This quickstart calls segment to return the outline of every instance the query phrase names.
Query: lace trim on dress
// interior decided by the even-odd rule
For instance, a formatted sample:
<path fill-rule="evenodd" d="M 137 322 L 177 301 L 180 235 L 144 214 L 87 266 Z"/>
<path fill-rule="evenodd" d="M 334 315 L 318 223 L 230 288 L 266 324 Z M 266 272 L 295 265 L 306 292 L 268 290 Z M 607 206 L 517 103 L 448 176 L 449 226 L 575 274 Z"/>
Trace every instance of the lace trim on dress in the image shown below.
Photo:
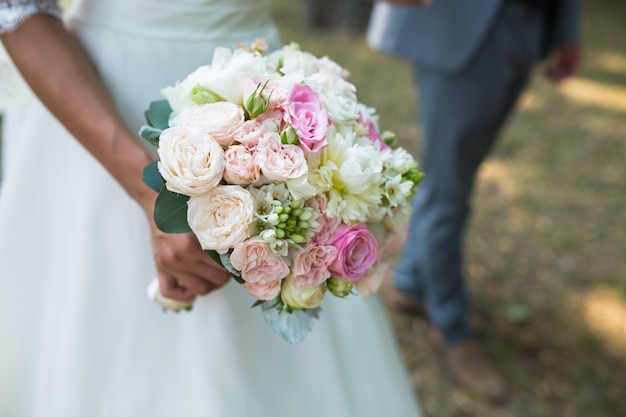
<path fill-rule="evenodd" d="M 61 8 L 58 1 L 54 0 L 0 0 L 0 33 L 8 32 L 14 29 L 22 23 L 29 17 L 38 13 L 45 13 L 61 19 Z"/>

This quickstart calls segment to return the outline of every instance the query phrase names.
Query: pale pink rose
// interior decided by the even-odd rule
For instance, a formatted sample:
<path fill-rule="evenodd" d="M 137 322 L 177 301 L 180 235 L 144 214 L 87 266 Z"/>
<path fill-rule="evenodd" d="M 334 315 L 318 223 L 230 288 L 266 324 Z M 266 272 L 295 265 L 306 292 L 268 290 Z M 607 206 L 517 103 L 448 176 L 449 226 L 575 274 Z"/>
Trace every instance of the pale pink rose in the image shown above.
<path fill-rule="evenodd" d="M 282 111 L 277 109 L 268 109 L 267 111 L 259 115 L 255 120 L 262 122 L 272 122 L 275 126 L 280 127 L 284 124 Z"/>
<path fill-rule="evenodd" d="M 244 283 L 244 288 L 252 295 L 259 300 L 269 300 L 273 299 L 279 295 L 281 290 L 281 280 L 278 280 L 267 283 L 252 283 L 248 282 Z"/>
<path fill-rule="evenodd" d="M 259 180 L 260 176 L 260 169 L 257 163 L 256 152 L 242 145 L 232 145 L 225 151 L 224 158 L 225 162 L 224 167 L 224 172 L 223 176 L 224 180 L 230 184 L 243 185 L 248 185 Z"/>
<path fill-rule="evenodd" d="M 240 271 L 242 279 L 249 283 L 255 284 L 259 283 L 264 284 L 270 283 L 274 281 L 279 281 L 289 274 L 289 267 L 279 256 L 273 253 L 268 243 L 262 239 L 254 238 L 243 241 L 236 246 L 230 256 L 231 263 L 236 270 Z"/>
<path fill-rule="evenodd" d="M 223 147 L 227 147 L 232 144 L 235 138 L 235 134 L 241 127 L 245 121 L 243 109 L 239 106 L 230 102 L 216 102 L 187 108 L 174 117 L 170 123 L 174 126 L 190 126 L 197 127 L 205 131 L 219 143 Z"/>
<path fill-rule="evenodd" d="M 358 293 L 365 299 L 377 292 L 384 281 L 390 278 L 393 272 L 392 263 L 386 262 L 378 262 L 371 268 L 367 272 L 363 278 L 358 281 L 355 285 Z"/>
<path fill-rule="evenodd" d="M 202 195 L 214 187 L 221 181 L 224 167 L 224 153 L 221 147 L 215 140 L 200 129 L 185 127 L 172 127 L 163 131 L 160 136 L 158 152 L 159 158 L 158 169 L 165 181 L 167 189 L 173 192 L 190 196 Z"/>
<path fill-rule="evenodd" d="M 337 228 L 332 240 L 332 245 L 338 249 L 338 256 L 329 268 L 333 275 L 339 277 L 355 282 L 362 278 L 368 270 L 376 261 L 378 257 L 378 245 L 376 240 L 365 224 L 361 223 L 353 226 L 341 225 Z"/>
<path fill-rule="evenodd" d="M 308 171 L 307 163 L 302 149 L 295 145 L 283 145 L 277 133 L 267 133 L 262 137 L 257 146 L 257 160 L 263 174 L 270 180 L 284 181 L 301 178 L 307 175 Z"/>
<path fill-rule="evenodd" d="M 332 275 L 328 269 L 337 256 L 337 249 L 332 246 L 324 246 L 312 245 L 297 254 L 292 266 L 292 278 L 294 286 L 299 287 L 305 285 L 312 286 L 316 286 L 320 285 Z"/>
<path fill-rule="evenodd" d="M 239 130 L 234 135 L 236 141 L 251 148 L 256 146 L 263 135 L 270 132 L 278 133 L 279 124 L 275 120 L 267 119 L 262 119 L 260 116 L 255 119 L 245 121 Z"/>
<path fill-rule="evenodd" d="M 307 154 L 312 153 L 317 154 L 328 145 L 327 138 L 327 132 L 329 124 L 329 118 L 317 94 L 309 87 L 303 84 L 295 84 L 292 89 L 289 95 L 287 104 L 284 108 L 285 112 L 284 120 L 292 126 L 296 132 L 299 140 L 298 144 Z"/>
<path fill-rule="evenodd" d="M 334 217 L 327 217 L 326 215 L 322 215 L 318 220 L 320 224 L 320 228 L 314 236 L 313 241 L 320 245 L 329 245 L 331 244 L 337 229 L 341 223 L 341 219 Z"/>
<path fill-rule="evenodd" d="M 248 237 L 248 229 L 254 218 L 254 197 L 245 189 L 236 185 L 218 185 L 205 194 L 199 196 L 191 197 L 188 202 L 188 222 L 191 229 L 197 237 L 204 250 L 214 250 L 223 254 L 243 241 Z"/>

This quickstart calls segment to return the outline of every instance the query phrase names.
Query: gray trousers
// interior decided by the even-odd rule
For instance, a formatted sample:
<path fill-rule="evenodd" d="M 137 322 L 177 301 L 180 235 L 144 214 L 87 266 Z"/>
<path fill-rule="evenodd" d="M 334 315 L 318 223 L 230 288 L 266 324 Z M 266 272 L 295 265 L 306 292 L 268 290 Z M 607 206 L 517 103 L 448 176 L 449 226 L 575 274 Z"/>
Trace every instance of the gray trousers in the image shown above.
<path fill-rule="evenodd" d="M 466 67 L 455 73 L 447 73 L 415 66 L 417 92 L 420 103 L 420 114 L 423 139 L 420 160 L 425 177 L 413 202 L 414 211 L 410 222 L 409 237 L 397 266 L 393 286 L 405 291 L 416 299 L 425 303 L 430 319 L 443 334 L 448 343 L 453 345 L 471 336 L 469 304 L 462 271 L 462 234 L 470 210 L 469 201 L 477 168 L 486 156 L 524 87 L 539 56 L 544 17 L 540 12 L 527 10 L 521 3 L 506 0 L 499 14 L 497 20 L 477 54 Z"/>

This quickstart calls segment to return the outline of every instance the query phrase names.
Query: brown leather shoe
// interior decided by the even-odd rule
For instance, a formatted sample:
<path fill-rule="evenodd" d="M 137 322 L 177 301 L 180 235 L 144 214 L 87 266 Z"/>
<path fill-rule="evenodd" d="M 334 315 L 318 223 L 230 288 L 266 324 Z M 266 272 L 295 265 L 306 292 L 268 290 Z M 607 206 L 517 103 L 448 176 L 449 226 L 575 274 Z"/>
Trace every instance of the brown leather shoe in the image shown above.
<path fill-rule="evenodd" d="M 420 318 L 428 323 L 428 315 L 423 304 L 402 291 L 394 288 L 391 288 L 388 292 L 387 297 L 387 301 L 391 308 L 399 312 Z"/>
<path fill-rule="evenodd" d="M 438 331 L 431 327 L 429 331 L 431 342 L 438 346 L 437 348 L 444 365 L 458 384 L 469 390 L 484 396 L 491 402 L 495 404 L 503 404 L 507 399 L 507 387 L 504 379 L 500 372 L 491 364 L 483 354 L 476 340 L 470 339 L 453 346 L 447 345 Z"/>

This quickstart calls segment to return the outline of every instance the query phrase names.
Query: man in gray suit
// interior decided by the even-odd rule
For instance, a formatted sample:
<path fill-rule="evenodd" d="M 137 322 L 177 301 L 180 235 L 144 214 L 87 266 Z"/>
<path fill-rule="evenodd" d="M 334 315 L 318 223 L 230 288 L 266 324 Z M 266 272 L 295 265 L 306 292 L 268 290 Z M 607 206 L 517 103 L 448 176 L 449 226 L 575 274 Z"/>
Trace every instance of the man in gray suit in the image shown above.
<path fill-rule="evenodd" d="M 428 318 L 444 339 L 445 364 L 460 383 L 495 400 L 502 399 L 506 391 L 504 379 L 482 354 L 472 335 L 467 297 L 462 274 L 462 234 L 469 211 L 469 200 L 476 171 L 493 144 L 502 126 L 527 82 L 535 63 L 549 56 L 545 74 L 555 82 L 573 74 L 579 60 L 579 0 L 434 0 L 430 6 L 424 7 L 378 3 L 373 10 L 368 31 L 368 41 L 373 48 L 406 58 L 412 63 L 416 75 L 415 82 L 419 99 L 422 134 L 421 167 L 426 175 L 415 198 L 408 239 L 396 270 L 392 300 L 395 306 L 411 312 L 419 312 L 424 306 Z"/>

